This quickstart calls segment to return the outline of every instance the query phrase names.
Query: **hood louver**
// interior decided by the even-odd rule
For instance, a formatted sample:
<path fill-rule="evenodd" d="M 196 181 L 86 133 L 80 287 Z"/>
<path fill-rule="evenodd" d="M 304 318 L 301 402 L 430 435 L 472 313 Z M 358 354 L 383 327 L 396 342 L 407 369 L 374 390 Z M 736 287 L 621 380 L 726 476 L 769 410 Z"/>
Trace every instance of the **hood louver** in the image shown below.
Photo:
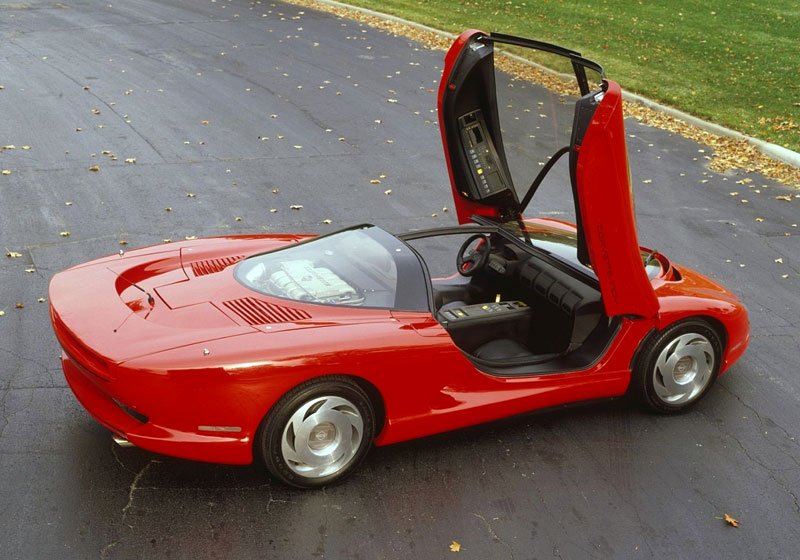
<path fill-rule="evenodd" d="M 194 275 L 196 277 L 212 274 L 219 272 L 243 259 L 245 255 L 238 255 L 240 256 L 227 257 L 197 261 L 191 263 L 191 268 Z"/>
<path fill-rule="evenodd" d="M 253 298 L 243 298 L 223 302 L 223 305 L 251 325 L 257 325 L 281 323 L 295 322 L 311 318 L 310 314 L 302 310 L 277 305 Z"/>

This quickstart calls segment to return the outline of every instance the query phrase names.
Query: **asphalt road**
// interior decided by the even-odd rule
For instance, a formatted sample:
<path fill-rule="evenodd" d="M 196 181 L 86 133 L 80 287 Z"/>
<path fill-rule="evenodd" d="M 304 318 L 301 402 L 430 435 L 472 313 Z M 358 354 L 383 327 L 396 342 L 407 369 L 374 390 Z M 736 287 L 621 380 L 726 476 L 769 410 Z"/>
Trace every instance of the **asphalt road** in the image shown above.
<path fill-rule="evenodd" d="M 65 386 L 44 299 L 50 275 L 70 265 L 119 250 L 122 239 L 131 247 L 194 236 L 271 231 L 324 231 L 359 222 L 374 222 L 396 231 L 454 222 L 445 172 L 434 108 L 443 53 L 333 16 L 285 5 L 239 0 L 69 0 L 60 3 L 35 1 L 0 4 L 0 143 L 0 166 L 12 174 L 0 176 L 0 246 L 21 256 L 0 258 L 0 498 L 0 558 L 515 558 L 789 558 L 800 547 L 800 378 L 797 374 L 800 355 L 800 199 L 775 199 L 795 193 L 756 175 L 712 173 L 706 167 L 709 148 L 630 121 L 628 139 L 642 242 L 716 278 L 743 297 L 751 312 L 753 339 L 748 353 L 692 412 L 675 418 L 655 417 L 618 401 L 534 415 L 373 451 L 353 479 L 327 490 L 302 492 L 277 484 L 258 468 L 195 464 L 113 446 L 108 432 L 93 421 Z M 542 197 L 538 210 L 569 217 L 569 203 L 555 194 Z M 725 512 L 742 522 L 737 530 L 721 520 Z M 451 540 L 462 544 L 458 554 L 448 550 Z"/>

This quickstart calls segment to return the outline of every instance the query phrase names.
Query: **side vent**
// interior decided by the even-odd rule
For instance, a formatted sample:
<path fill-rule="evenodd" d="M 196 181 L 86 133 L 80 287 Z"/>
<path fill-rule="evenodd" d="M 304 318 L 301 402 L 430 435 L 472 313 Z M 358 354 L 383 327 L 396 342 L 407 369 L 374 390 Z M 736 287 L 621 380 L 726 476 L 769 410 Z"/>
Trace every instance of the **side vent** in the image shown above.
<path fill-rule="evenodd" d="M 197 261 L 191 263 L 192 271 L 195 277 L 211 274 L 219 272 L 243 259 L 244 255 L 227 257 Z"/>
<path fill-rule="evenodd" d="M 281 323 L 295 322 L 311 318 L 310 314 L 302 310 L 277 305 L 253 298 L 243 298 L 223 302 L 223 305 L 251 325 L 257 325 Z"/>

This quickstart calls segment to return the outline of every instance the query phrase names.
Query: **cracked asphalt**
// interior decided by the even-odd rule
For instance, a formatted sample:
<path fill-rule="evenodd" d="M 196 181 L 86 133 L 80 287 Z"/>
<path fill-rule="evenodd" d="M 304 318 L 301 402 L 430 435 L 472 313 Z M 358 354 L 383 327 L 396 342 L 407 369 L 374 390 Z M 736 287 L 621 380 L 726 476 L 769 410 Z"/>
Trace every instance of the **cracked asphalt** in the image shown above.
<path fill-rule="evenodd" d="M 435 95 L 444 53 L 334 16 L 286 4 L 237 0 L 60 1 L 0 2 L 0 168 L 0 241 L 4 251 L 21 256 L 0 256 L 0 530 L 0 556 L 7 558 L 446 558 L 788 558 L 800 547 L 800 380 L 796 370 L 800 353 L 800 202 L 794 191 L 752 174 L 709 172 L 710 148 L 629 120 L 628 139 L 641 242 L 719 280 L 742 297 L 751 313 L 753 339 L 749 351 L 696 408 L 681 417 L 655 417 L 622 402 L 608 402 L 538 414 L 372 451 L 358 473 L 344 484 L 319 491 L 299 491 L 276 484 L 259 468 L 199 464 L 114 446 L 107 431 L 92 420 L 65 386 L 45 302 L 49 277 L 62 268 L 120 250 L 184 237 L 267 231 L 324 232 L 358 222 L 373 222 L 395 231 L 454 223 L 436 120 Z M 569 202 L 554 192 L 538 197 L 539 211 L 570 218 Z M 721 520 L 726 512 L 741 521 L 737 530 Z M 462 544 L 457 555 L 447 548 L 453 540 Z"/>

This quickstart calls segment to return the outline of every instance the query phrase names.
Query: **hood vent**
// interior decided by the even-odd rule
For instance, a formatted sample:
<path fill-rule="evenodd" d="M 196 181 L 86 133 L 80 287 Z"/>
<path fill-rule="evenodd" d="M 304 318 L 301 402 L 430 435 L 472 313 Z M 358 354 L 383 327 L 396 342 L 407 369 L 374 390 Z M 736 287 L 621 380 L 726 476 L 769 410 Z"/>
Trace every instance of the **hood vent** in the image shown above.
<path fill-rule="evenodd" d="M 306 311 L 273 304 L 253 298 L 240 298 L 242 299 L 231 300 L 223 302 L 223 305 L 251 325 L 257 325 L 294 322 L 312 318 Z"/>
<path fill-rule="evenodd" d="M 240 256 L 227 257 L 197 261 L 191 263 L 191 268 L 194 275 L 196 277 L 212 274 L 219 272 L 243 259 L 245 255 L 238 255 Z"/>

